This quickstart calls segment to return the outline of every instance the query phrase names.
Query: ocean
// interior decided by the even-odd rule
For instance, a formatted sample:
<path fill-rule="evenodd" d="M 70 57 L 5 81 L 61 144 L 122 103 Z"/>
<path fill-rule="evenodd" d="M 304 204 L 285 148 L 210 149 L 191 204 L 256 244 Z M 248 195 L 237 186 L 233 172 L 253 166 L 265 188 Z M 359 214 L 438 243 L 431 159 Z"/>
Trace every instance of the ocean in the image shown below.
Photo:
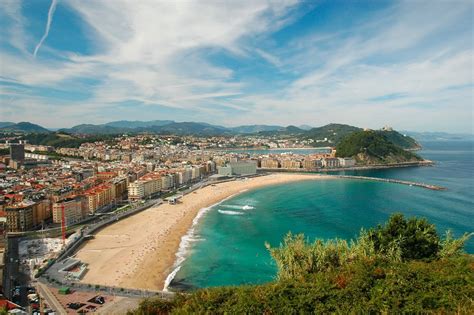
<path fill-rule="evenodd" d="M 400 212 L 408 216 L 426 217 L 437 226 L 440 234 L 449 228 L 457 236 L 474 231 L 474 150 L 474 141 L 422 142 L 423 148 L 418 154 L 435 162 L 435 166 L 363 171 L 341 172 L 345 174 L 401 179 L 429 183 L 446 187 L 447 191 L 435 191 L 398 184 L 345 179 L 340 180 L 308 181 L 265 187 L 240 194 L 208 209 L 202 216 L 193 233 L 181 250 L 184 260 L 169 287 L 176 289 L 246 284 L 257 284 L 272 281 L 276 274 L 276 267 L 264 245 L 265 241 L 277 247 L 288 232 L 303 233 L 311 240 L 337 238 L 350 239 L 356 237 L 362 228 L 368 228 L 385 222 L 392 213 Z M 466 244 L 466 251 L 474 254 L 474 239 Z"/>

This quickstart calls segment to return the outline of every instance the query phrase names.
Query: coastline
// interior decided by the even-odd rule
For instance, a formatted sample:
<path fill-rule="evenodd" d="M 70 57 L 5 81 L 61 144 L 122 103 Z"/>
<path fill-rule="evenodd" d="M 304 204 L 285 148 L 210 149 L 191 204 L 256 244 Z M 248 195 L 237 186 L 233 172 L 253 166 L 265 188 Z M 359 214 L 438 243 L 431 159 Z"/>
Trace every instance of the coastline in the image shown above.
<path fill-rule="evenodd" d="M 199 218 L 212 206 L 241 193 L 250 190 L 266 186 L 305 180 L 311 180 L 334 179 L 334 177 L 321 174 L 285 174 L 281 173 L 220 183 L 207 186 L 187 195 L 182 198 L 182 202 L 176 205 L 163 204 L 143 211 L 109 226 L 98 232 L 94 239 L 83 245 L 76 255 L 78 259 L 88 264 L 88 271 L 80 282 L 92 284 L 106 285 L 155 290 L 162 290 L 168 277 L 184 259 L 183 252 L 180 247 L 183 242 L 190 241 L 185 238 L 198 222 Z"/>

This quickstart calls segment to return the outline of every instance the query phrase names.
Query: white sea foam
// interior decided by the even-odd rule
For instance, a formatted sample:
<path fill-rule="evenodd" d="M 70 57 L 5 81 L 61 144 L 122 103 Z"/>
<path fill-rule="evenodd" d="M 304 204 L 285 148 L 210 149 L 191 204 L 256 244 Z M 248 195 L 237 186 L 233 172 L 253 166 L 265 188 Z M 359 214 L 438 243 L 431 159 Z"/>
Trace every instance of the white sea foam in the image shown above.
<path fill-rule="evenodd" d="M 222 208 L 232 209 L 239 210 L 250 210 L 254 209 L 254 207 L 249 205 L 243 205 L 245 206 L 239 205 L 221 205 Z"/>
<path fill-rule="evenodd" d="M 218 212 L 222 214 L 233 215 L 243 215 L 244 213 L 236 211 L 226 210 L 220 210 L 219 208 Z"/>
<path fill-rule="evenodd" d="M 242 209 L 242 206 L 240 205 L 220 205 L 220 207 L 230 209 L 234 209 L 238 210 Z"/>
<path fill-rule="evenodd" d="M 178 250 L 176 254 L 176 259 L 173 265 L 173 270 L 167 277 L 165 281 L 163 291 L 167 291 L 170 284 L 178 272 L 181 268 L 182 264 L 185 260 L 189 251 L 192 242 L 196 242 L 202 239 L 195 237 L 195 228 L 199 221 L 201 217 L 205 215 L 210 209 L 220 204 L 233 197 L 238 194 L 234 194 L 209 207 L 204 208 L 200 209 L 197 215 L 193 220 L 192 225 L 185 235 L 182 236 Z"/>

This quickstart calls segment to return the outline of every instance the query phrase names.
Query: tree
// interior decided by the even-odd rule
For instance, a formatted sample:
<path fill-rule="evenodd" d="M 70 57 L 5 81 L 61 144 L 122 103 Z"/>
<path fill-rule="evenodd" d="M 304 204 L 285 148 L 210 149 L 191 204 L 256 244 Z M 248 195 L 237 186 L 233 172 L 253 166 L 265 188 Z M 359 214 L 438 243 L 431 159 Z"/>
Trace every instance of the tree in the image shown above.
<path fill-rule="evenodd" d="M 407 220 L 402 214 L 393 214 L 385 225 L 379 225 L 375 228 L 371 229 L 366 232 L 368 239 L 374 243 L 375 251 L 386 255 L 389 251 L 400 250 L 400 255 L 402 260 L 422 259 L 432 259 L 436 257 L 441 248 L 440 243 L 440 239 L 434 225 L 429 223 L 426 219 L 423 219 L 414 217 Z"/>

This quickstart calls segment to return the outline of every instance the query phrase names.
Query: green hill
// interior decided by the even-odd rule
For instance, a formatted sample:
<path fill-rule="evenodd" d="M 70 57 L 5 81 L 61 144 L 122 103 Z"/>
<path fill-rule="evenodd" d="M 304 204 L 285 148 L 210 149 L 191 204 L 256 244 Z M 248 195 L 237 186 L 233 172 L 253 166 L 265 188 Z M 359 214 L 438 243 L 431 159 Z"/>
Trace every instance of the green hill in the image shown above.
<path fill-rule="evenodd" d="M 396 145 L 405 149 L 420 149 L 421 147 L 417 141 L 411 137 L 407 135 L 402 134 L 399 132 L 392 130 L 388 131 L 380 130 L 378 132 L 385 136 L 389 141 Z"/>
<path fill-rule="evenodd" d="M 29 133 L 22 137 L 23 139 L 28 141 L 28 143 L 35 145 L 46 145 L 56 147 L 63 147 L 78 148 L 82 143 L 100 141 L 110 139 L 114 136 L 108 135 L 98 135 L 86 137 L 79 137 L 75 135 L 71 135 L 63 132 L 56 132 L 54 133 L 43 134 L 41 133 Z"/>
<path fill-rule="evenodd" d="M 267 284 L 201 289 L 186 295 L 178 293 L 172 301 L 155 298 L 144 300 L 137 309 L 127 314 L 334 314 L 470 314 L 474 308 L 474 257 L 464 253 L 462 249 L 470 235 L 465 235 L 460 239 L 453 239 L 449 232 L 443 240 L 438 234 L 434 225 L 423 219 L 412 218 L 408 219 L 399 214 L 391 217 L 385 225 L 361 232 L 358 238 L 350 242 L 342 240 L 316 241 L 311 243 L 302 235 L 287 235 L 280 247 L 274 248 L 267 246 L 278 268 L 276 281 Z"/>
<path fill-rule="evenodd" d="M 390 141 L 383 131 L 358 131 L 348 135 L 341 140 L 336 147 L 336 157 L 354 157 L 359 164 L 401 163 L 399 162 L 413 162 L 422 160 L 419 156 L 403 149 L 399 146 Z"/>
<path fill-rule="evenodd" d="M 343 124 L 337 124 L 333 123 L 320 127 L 316 127 L 309 130 L 304 133 L 303 138 L 308 139 L 313 139 L 313 145 L 318 147 L 329 146 L 334 146 L 344 137 L 351 133 L 362 130 L 361 128 Z"/>
<path fill-rule="evenodd" d="M 0 127 L 0 131 L 3 132 L 21 132 L 28 133 L 32 132 L 37 133 L 50 133 L 51 131 L 36 124 L 35 124 L 28 122 L 18 122 L 20 123 L 12 124 L 4 124 L 3 127 Z"/>

